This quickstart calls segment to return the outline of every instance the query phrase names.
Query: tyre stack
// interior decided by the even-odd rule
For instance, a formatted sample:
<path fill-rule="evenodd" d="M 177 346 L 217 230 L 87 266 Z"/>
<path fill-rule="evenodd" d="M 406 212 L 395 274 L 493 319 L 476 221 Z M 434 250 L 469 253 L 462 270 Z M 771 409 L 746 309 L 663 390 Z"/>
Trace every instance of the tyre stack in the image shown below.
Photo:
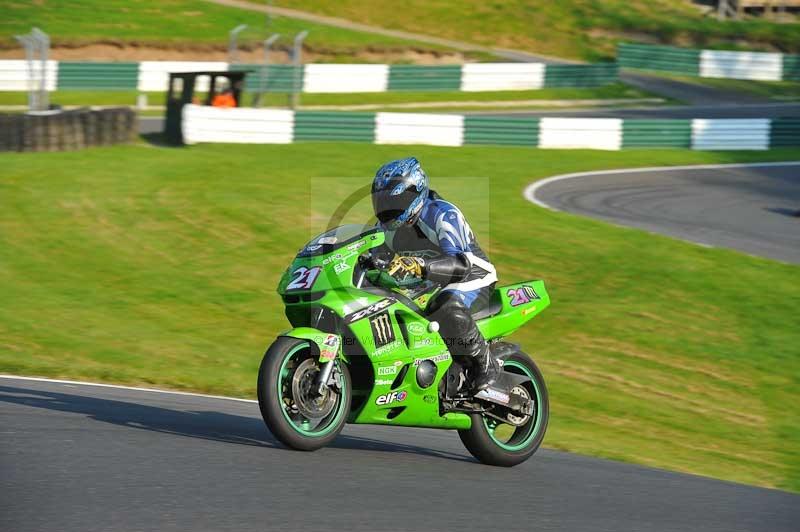
<path fill-rule="evenodd" d="M 93 146 L 104 146 L 129 142 L 135 139 L 137 132 L 137 121 L 135 112 L 129 107 L 98 109 L 83 108 L 67 111 L 57 110 L 24 114 L 0 114 L 0 151 L 17 151 L 34 152 L 75 150 Z"/>
<path fill-rule="evenodd" d="M 23 115 L 19 114 L 0 114 L 0 152 L 7 151 L 21 151 L 20 146 L 22 122 Z"/>

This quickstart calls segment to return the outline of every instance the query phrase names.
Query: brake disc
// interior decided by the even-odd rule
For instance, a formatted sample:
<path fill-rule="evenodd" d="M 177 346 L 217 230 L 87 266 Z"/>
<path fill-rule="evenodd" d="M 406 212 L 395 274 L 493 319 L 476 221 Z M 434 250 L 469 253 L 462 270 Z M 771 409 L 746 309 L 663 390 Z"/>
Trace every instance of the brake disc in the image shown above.
<path fill-rule="evenodd" d="M 528 422 L 531 416 L 527 415 L 517 415 L 511 412 L 506 412 L 506 420 L 511 424 L 515 426 L 521 426 Z M 512 388 L 511 393 L 524 397 L 527 401 L 531 401 L 530 395 L 524 387 L 520 386 L 516 386 Z"/>
<path fill-rule="evenodd" d="M 331 413 L 335 406 L 339 395 L 326 386 L 323 390 L 322 396 L 316 393 L 316 382 L 320 371 L 314 359 L 305 359 L 295 370 L 292 380 L 292 394 L 295 405 L 300 414 L 309 419 L 322 419 Z"/>

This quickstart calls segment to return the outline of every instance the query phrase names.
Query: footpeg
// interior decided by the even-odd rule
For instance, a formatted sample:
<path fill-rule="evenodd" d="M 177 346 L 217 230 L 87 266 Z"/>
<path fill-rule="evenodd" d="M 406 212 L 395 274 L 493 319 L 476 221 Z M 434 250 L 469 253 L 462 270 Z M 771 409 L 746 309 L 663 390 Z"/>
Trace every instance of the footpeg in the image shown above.
<path fill-rule="evenodd" d="M 524 383 L 530 381 L 527 377 L 503 371 L 499 373 L 495 382 L 486 388 L 481 390 L 474 395 L 475 399 L 482 400 L 503 406 L 520 413 L 527 414 L 532 413 L 532 403 L 528 398 L 510 391 Z"/>
<path fill-rule="evenodd" d="M 506 393 L 491 386 L 479 391 L 473 396 L 477 399 L 480 399 L 499 404 L 507 407 L 511 401 L 510 394 Z"/>

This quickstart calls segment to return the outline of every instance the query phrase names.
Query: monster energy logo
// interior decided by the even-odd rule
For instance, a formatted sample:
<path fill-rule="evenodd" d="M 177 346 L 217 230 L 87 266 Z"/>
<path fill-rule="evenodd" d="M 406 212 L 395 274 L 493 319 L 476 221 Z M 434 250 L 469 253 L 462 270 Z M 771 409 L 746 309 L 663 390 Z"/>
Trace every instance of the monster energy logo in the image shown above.
<path fill-rule="evenodd" d="M 394 341 L 395 340 L 394 331 L 389 316 L 387 312 L 383 312 L 370 319 L 371 327 L 376 349 L 377 348 L 384 346 Z"/>

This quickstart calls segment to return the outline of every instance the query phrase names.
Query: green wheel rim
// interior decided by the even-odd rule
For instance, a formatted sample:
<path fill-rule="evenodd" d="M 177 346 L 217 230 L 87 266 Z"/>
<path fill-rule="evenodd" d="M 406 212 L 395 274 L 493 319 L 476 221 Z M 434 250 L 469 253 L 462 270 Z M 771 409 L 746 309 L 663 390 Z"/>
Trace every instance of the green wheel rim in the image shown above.
<path fill-rule="evenodd" d="M 542 396 L 536 379 L 532 372 L 524 365 L 516 361 L 508 360 L 504 362 L 504 368 L 515 368 L 531 379 L 531 383 L 534 393 L 534 397 L 536 404 L 535 415 L 535 419 L 533 423 L 529 422 L 521 427 L 517 427 L 509 441 L 516 440 L 521 437 L 523 439 L 519 443 L 511 444 L 498 439 L 495 434 L 495 427 L 498 425 L 490 425 L 490 420 L 483 416 L 483 422 L 488 434 L 494 443 L 505 450 L 512 451 L 517 451 L 526 447 L 539 433 L 543 415 Z M 522 434 L 516 434 L 521 430 L 526 431 Z"/>
<path fill-rule="evenodd" d="M 287 377 L 291 380 L 293 374 L 290 374 L 286 366 L 291 361 L 295 354 L 307 348 L 306 344 L 298 344 L 287 353 L 282 362 L 277 377 L 277 392 L 279 407 L 284 417 L 293 430 L 304 436 L 311 437 L 322 437 L 334 431 L 344 414 L 344 410 L 343 406 L 347 384 L 345 379 L 342 379 L 342 388 L 336 405 L 334 408 L 334 413 L 328 415 L 328 420 L 321 428 L 315 427 L 312 431 L 305 428 L 289 416 L 285 408 L 284 397 L 282 393 L 284 381 Z"/>

